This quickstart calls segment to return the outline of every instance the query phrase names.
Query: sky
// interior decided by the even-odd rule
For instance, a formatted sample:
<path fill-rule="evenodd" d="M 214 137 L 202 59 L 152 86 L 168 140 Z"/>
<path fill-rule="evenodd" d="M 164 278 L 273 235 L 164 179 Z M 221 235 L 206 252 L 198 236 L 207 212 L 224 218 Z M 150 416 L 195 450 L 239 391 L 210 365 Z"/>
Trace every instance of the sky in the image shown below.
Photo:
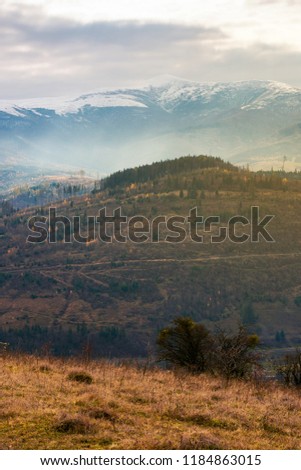
<path fill-rule="evenodd" d="M 1 33 L 0 52 L 0 99 L 12 99 L 72 95 L 108 87 L 113 88 L 135 86 L 161 74 L 169 74 L 190 80 L 201 82 L 235 81 L 256 79 L 281 81 L 301 88 L 301 4 L 300 0 L 127 0 L 0 0 L 0 29 Z"/>

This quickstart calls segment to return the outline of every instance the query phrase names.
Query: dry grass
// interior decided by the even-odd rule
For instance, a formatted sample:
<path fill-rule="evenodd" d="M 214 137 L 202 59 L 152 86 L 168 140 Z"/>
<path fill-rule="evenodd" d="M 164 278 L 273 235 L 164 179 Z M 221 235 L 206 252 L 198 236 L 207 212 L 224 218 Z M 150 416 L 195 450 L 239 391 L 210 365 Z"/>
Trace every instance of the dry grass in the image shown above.
<path fill-rule="evenodd" d="M 0 389 L 0 449 L 301 449 L 301 395 L 298 391 L 285 389 L 278 385 L 234 382 L 227 385 L 222 379 L 204 375 L 198 377 L 158 370 L 145 370 L 126 365 L 115 366 L 107 362 L 101 361 L 82 364 L 74 360 L 43 359 L 26 356 L 0 357 L 1 384 Z M 93 377 L 92 384 L 70 381 L 67 376 L 75 370 L 85 371 Z"/>

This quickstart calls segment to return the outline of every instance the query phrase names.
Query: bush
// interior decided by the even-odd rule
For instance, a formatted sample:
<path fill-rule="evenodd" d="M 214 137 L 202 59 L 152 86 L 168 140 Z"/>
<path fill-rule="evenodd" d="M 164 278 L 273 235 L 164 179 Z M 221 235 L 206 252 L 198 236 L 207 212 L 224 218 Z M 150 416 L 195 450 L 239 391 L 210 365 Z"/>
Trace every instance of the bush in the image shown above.
<path fill-rule="evenodd" d="M 217 372 L 227 378 L 248 378 L 251 376 L 254 369 L 259 367 L 259 357 L 254 351 L 259 342 L 259 339 L 257 335 L 249 335 L 243 326 L 240 326 L 236 334 L 229 335 L 222 331 L 219 332 L 216 336 L 216 343 L 214 351 L 214 367 Z"/>
<path fill-rule="evenodd" d="M 301 386 L 301 350 L 296 348 L 296 352 L 286 355 L 282 363 L 277 365 L 276 368 L 277 373 L 280 377 L 284 381 L 286 385 L 293 386 Z"/>
<path fill-rule="evenodd" d="M 159 334 L 157 341 L 158 349 L 158 358 L 172 365 L 185 368 L 189 371 L 198 373 L 206 371 L 211 371 L 229 378 L 247 378 L 251 376 L 255 367 L 259 367 L 259 357 L 254 351 L 259 341 L 257 335 L 249 335 L 243 326 L 240 326 L 236 334 L 229 335 L 221 330 L 213 337 L 203 325 L 195 323 L 192 319 L 180 317 L 173 321 L 174 326 L 163 329 Z"/>
<path fill-rule="evenodd" d="M 164 329 L 160 332 L 157 340 L 158 350 L 158 357 L 160 361 L 165 361 L 170 364 L 188 369 L 191 372 L 203 372 L 209 368 L 211 350 L 213 342 L 208 331 L 203 325 L 195 323 L 191 318 L 179 317 L 173 321 L 173 326 Z"/>
<path fill-rule="evenodd" d="M 301 296 L 297 296 L 294 300 L 295 304 L 299 307 L 301 307 Z"/>

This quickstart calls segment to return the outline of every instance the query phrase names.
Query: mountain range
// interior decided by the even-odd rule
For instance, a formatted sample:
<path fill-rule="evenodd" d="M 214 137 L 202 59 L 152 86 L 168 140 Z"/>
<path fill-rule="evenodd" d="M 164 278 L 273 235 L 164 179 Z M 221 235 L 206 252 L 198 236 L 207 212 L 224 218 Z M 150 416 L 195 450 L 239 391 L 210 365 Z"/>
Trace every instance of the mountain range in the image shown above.
<path fill-rule="evenodd" d="M 254 80 L 229 83 L 201 83 L 189 81 L 170 76 L 161 76 L 134 88 L 98 90 L 75 97 L 46 98 L 14 101 L 10 100 L 0 100 L 0 165 L 21 165 L 66 168 L 81 168 L 93 170 L 106 174 L 123 168 L 189 153 L 215 155 L 241 165 L 248 164 L 255 168 L 270 168 L 274 166 L 281 166 L 285 155 L 287 160 L 286 164 L 289 169 L 301 168 L 301 90 L 279 82 Z"/>

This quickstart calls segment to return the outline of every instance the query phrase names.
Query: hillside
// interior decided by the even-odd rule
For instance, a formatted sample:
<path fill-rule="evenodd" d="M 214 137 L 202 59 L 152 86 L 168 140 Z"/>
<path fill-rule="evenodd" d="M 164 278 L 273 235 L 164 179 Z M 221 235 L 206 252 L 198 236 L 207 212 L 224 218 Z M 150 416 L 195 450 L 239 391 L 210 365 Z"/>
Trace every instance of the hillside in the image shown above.
<path fill-rule="evenodd" d="M 62 243 L 63 232 L 61 226 L 57 232 L 58 243 L 26 244 L 28 234 L 27 221 L 33 215 L 48 216 L 48 207 L 29 208 L 15 213 L 4 214 L 0 221 L 1 252 L 0 259 L 0 340 L 9 342 L 12 349 L 31 351 L 49 350 L 54 354 L 71 355 L 84 349 L 88 343 L 94 356 L 142 356 L 152 353 L 157 332 L 177 316 L 187 315 L 213 330 L 218 326 L 232 329 L 240 322 L 259 335 L 265 347 L 281 350 L 299 345 L 301 328 L 300 311 L 301 306 L 300 271 L 300 219 L 295 215 L 300 213 L 301 199 L 301 181 L 299 173 L 267 172 L 256 173 L 237 168 L 213 158 L 200 156 L 128 170 L 96 183 L 92 194 L 71 197 L 56 204 L 60 215 L 82 217 L 82 235 L 87 232 L 87 216 L 97 216 L 100 208 L 106 207 L 109 215 L 118 206 L 127 217 L 142 215 L 151 221 L 159 215 L 188 217 L 191 208 L 197 207 L 198 213 L 204 216 L 220 216 L 220 224 L 214 224 L 211 235 L 200 226 L 203 243 L 193 242 L 189 235 L 180 243 L 169 243 L 163 240 L 169 232 L 164 225 L 154 242 L 136 243 L 128 239 L 126 243 L 106 243 L 96 238 L 83 243 Z M 249 217 L 253 205 L 260 207 L 260 221 L 267 213 L 275 216 L 268 226 L 275 243 L 268 243 L 262 238 L 257 242 L 234 243 L 228 239 L 222 243 L 210 243 L 210 237 L 224 227 L 231 216 L 238 215 Z M 245 227 L 237 225 L 237 233 L 241 234 Z"/>
<path fill-rule="evenodd" d="M 92 169 L 107 174 L 120 168 L 126 163 L 130 166 L 189 153 L 194 154 L 202 149 L 204 153 L 221 156 L 234 162 L 248 163 L 269 169 L 273 166 L 280 169 L 283 155 L 287 156 L 289 170 L 300 168 L 300 126 L 301 90 L 279 82 L 255 80 L 229 83 L 199 83 L 168 76 L 142 84 L 137 88 L 95 91 L 78 96 L 11 101 L 0 101 L 0 164 L 8 165 L 13 161 L 23 165 L 51 167 L 55 164 L 63 168 L 67 165 L 79 168 L 85 163 L 85 169 Z"/>
<path fill-rule="evenodd" d="M 301 411 L 300 393 L 282 387 L 273 383 L 257 383 L 231 382 L 227 384 L 220 379 L 205 375 L 196 376 L 130 365 L 114 365 L 108 362 L 84 362 L 79 359 L 66 361 L 26 356 L 1 356 L 0 361 L 1 372 L 0 397 L 0 449 L 170 449 L 196 450 L 209 449 L 300 449 L 301 435 L 300 415 Z M 80 371 L 82 377 L 90 376 L 91 384 L 69 380 Z"/>

